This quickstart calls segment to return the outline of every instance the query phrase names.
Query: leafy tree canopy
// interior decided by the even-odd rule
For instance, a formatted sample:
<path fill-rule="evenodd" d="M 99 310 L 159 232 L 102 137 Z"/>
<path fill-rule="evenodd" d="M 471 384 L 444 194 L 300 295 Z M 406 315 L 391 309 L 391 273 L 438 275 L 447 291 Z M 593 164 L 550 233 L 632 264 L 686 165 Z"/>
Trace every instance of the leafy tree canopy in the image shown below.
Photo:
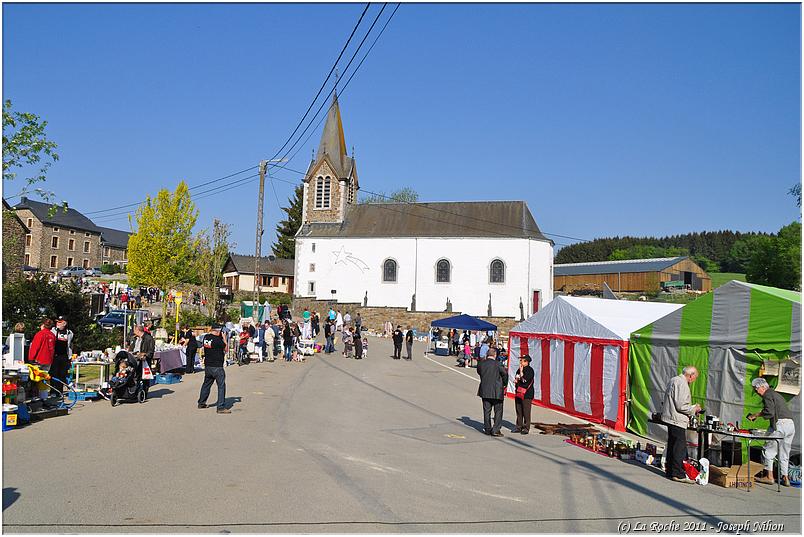
<path fill-rule="evenodd" d="M 416 191 L 409 187 L 403 187 L 395 191 L 394 191 L 387 195 L 383 192 L 373 193 L 366 196 L 359 202 L 362 204 L 390 203 L 414 203 L 419 201 L 419 195 Z"/>
<path fill-rule="evenodd" d="M 45 181 L 48 168 L 60 158 L 56 152 L 57 144 L 47 138 L 45 130 L 47 123 L 37 115 L 32 113 L 13 111 L 11 100 L 5 100 L 3 104 L 2 120 L 3 124 L 3 176 L 4 182 L 16 179 L 19 171 L 26 170 L 25 184 L 19 192 L 8 197 L 13 197 L 27 195 L 34 185 Z M 54 198 L 53 193 L 40 188 L 33 188 L 33 191 L 49 202 Z"/>
<path fill-rule="evenodd" d="M 301 184 L 295 188 L 293 197 L 288 200 L 289 206 L 281 208 L 286 214 L 286 218 L 278 222 L 276 229 L 276 240 L 272 247 L 272 252 L 277 258 L 288 259 L 293 259 L 295 256 L 295 236 L 302 224 L 303 192 L 303 185 Z"/>

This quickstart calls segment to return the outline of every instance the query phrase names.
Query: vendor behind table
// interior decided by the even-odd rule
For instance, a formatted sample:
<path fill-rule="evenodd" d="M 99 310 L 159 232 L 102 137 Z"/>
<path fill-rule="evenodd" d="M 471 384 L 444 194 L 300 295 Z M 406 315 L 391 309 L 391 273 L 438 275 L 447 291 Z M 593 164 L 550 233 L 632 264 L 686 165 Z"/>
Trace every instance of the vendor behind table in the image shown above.
<path fill-rule="evenodd" d="M 757 378 L 752 381 L 752 387 L 763 400 L 763 411 L 747 415 L 748 420 L 753 421 L 760 417 L 770 420 L 771 429 L 767 432 L 771 435 L 778 434 L 783 436 L 778 445 L 778 450 L 780 485 L 790 487 L 788 473 L 790 452 L 795 434 L 795 425 L 792 414 L 786 402 L 782 396 L 770 387 L 765 378 Z M 771 484 L 775 482 L 773 478 L 773 465 L 774 459 L 777 455 L 777 442 L 766 442 L 763 451 L 763 456 L 765 467 L 763 474 L 757 481 L 764 483 Z"/>

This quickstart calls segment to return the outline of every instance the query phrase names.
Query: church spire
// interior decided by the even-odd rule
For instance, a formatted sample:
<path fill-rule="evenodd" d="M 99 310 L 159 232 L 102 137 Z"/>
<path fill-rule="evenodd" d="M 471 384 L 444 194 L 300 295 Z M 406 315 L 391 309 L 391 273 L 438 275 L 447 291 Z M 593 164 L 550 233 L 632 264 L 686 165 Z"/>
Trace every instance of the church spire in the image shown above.
<path fill-rule="evenodd" d="M 332 105 L 330 106 L 324 127 L 316 158 L 316 162 L 326 154 L 334 165 L 340 168 L 337 172 L 343 175 L 349 171 L 344 169 L 345 159 L 348 155 L 347 150 L 339 106 L 336 92 L 334 92 Z"/>

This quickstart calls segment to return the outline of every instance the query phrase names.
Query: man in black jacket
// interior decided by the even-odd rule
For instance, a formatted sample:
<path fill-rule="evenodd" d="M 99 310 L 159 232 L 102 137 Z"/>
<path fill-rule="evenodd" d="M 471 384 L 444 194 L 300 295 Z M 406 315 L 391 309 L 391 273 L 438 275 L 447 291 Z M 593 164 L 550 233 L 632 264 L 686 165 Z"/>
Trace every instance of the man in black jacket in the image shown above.
<path fill-rule="evenodd" d="M 489 349 L 487 357 L 478 363 L 477 372 L 481 379 L 477 395 L 482 398 L 484 418 L 484 433 L 491 436 L 500 437 L 504 436 L 500 430 L 502 425 L 504 392 L 508 377 L 506 369 L 496 358 L 496 349 Z M 494 412 L 493 426 L 491 418 L 492 408 Z"/>
<path fill-rule="evenodd" d="M 401 325 L 397 325 L 397 329 L 393 332 L 392 336 L 394 347 L 394 352 L 393 359 L 399 359 L 401 358 L 403 339 L 404 341 L 404 335 L 401 329 Z"/>

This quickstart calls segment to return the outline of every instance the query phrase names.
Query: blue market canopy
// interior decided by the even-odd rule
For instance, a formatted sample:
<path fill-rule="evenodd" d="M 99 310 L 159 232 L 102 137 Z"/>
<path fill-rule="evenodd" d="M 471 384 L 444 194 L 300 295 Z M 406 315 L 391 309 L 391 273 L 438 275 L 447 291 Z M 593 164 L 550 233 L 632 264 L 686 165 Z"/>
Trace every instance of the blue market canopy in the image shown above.
<path fill-rule="evenodd" d="M 436 320 L 431 323 L 431 326 L 445 328 L 451 328 L 467 330 L 478 330 L 487 331 L 491 330 L 496 331 L 498 326 L 466 314 L 462 314 L 457 316 Z"/>

